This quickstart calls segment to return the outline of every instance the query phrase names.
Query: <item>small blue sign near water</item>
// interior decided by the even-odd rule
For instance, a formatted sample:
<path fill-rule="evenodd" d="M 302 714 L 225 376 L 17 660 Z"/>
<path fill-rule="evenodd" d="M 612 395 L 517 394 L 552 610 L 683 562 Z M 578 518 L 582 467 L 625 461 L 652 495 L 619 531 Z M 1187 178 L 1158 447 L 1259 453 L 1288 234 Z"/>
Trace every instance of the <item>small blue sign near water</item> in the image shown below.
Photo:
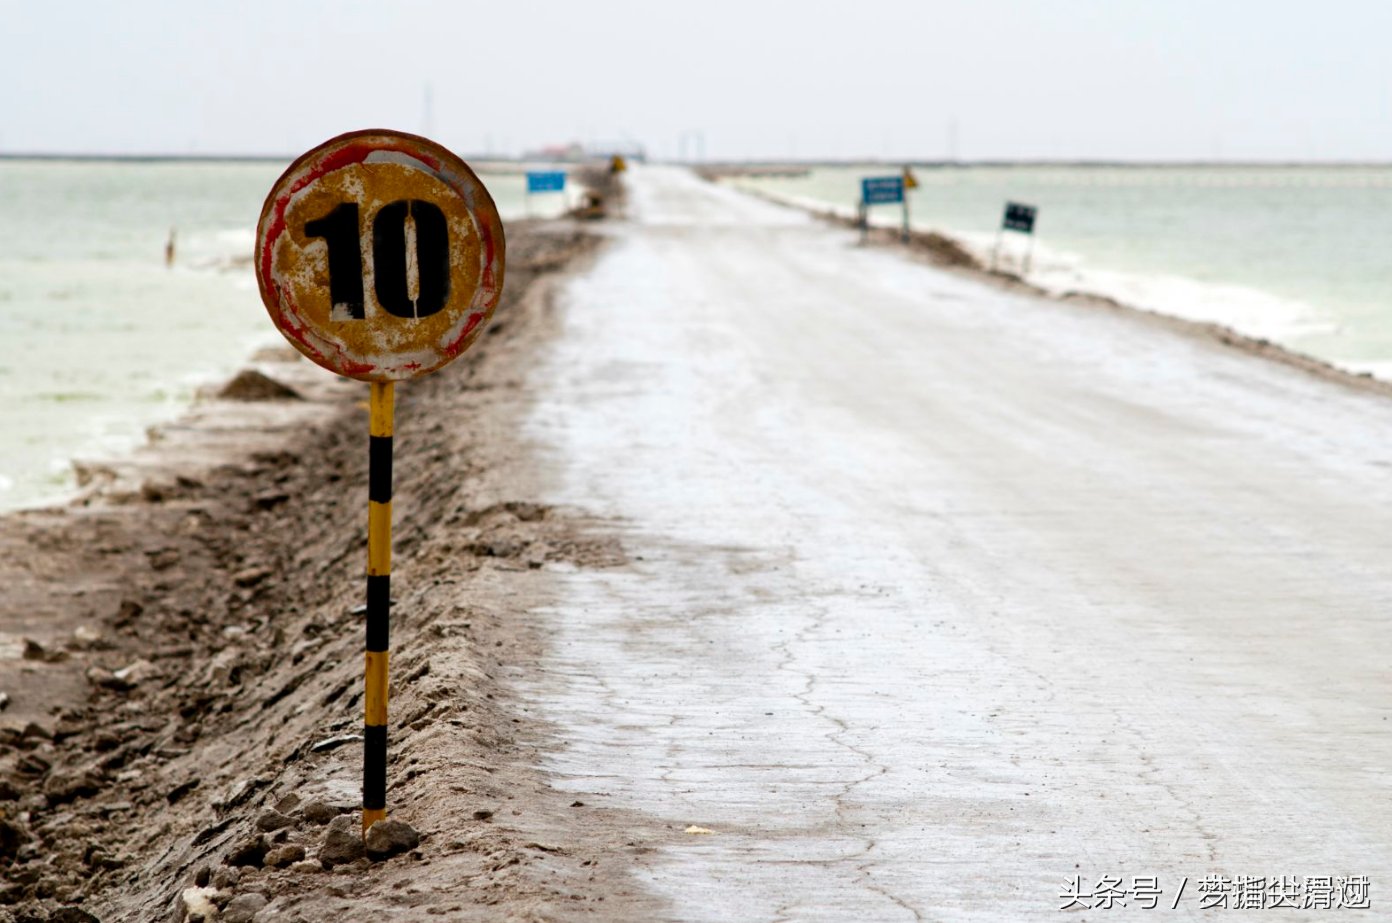
<path fill-rule="evenodd" d="M 902 176 L 888 176 L 884 177 L 862 178 L 862 200 L 866 205 L 889 204 L 902 202 L 904 198 L 904 185 Z"/>
<path fill-rule="evenodd" d="M 1006 202 L 1002 225 L 1002 229 L 1013 230 L 1032 235 L 1037 213 L 1037 207 L 1013 202 Z"/>
<path fill-rule="evenodd" d="M 562 171 L 540 171 L 534 172 L 530 171 L 526 173 L 527 189 L 528 193 L 555 192 L 560 192 L 565 190 L 566 173 Z"/>

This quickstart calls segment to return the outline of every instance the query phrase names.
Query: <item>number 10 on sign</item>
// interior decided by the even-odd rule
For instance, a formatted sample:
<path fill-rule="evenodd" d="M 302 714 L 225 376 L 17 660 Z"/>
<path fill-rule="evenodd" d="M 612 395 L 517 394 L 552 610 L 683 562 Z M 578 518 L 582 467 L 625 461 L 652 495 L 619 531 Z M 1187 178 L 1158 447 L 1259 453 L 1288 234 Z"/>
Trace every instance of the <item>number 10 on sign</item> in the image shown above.
<path fill-rule="evenodd" d="M 466 164 L 443 147 L 424 138 L 382 129 L 342 134 L 296 159 L 271 189 L 258 224 L 256 270 L 262 298 L 274 324 L 296 349 L 330 372 L 370 383 L 367 598 L 366 602 L 363 830 L 386 815 L 388 662 L 391 553 L 394 383 L 429 373 L 452 361 L 472 344 L 496 306 L 502 290 L 505 240 L 502 225 L 488 192 Z"/>

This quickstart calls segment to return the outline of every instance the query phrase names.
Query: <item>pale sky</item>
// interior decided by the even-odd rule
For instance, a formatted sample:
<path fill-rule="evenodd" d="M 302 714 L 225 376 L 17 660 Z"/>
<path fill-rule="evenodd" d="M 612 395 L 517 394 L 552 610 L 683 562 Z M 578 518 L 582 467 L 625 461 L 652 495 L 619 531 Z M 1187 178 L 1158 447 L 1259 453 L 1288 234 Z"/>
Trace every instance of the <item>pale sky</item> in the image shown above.
<path fill-rule="evenodd" d="M 637 141 L 657 157 L 675 156 L 682 132 L 702 131 L 708 158 L 933 158 L 947 155 L 954 125 L 960 158 L 1392 160 L 1392 2 L 1381 0 L 860 0 L 854 3 L 656 0 L 328 2 L 324 0 L 126 0 L 115 2 L 0 0 L 0 152 L 295 154 L 350 128 L 385 127 L 426 133 L 463 154 L 508 153 L 565 141 Z"/>

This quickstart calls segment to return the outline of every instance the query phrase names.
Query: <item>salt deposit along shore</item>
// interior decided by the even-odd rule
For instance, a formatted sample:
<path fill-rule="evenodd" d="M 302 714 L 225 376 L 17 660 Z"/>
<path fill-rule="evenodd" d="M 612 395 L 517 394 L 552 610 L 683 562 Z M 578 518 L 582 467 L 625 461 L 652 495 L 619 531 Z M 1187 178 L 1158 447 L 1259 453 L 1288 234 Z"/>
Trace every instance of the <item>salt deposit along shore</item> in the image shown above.
<path fill-rule="evenodd" d="M 352 808 L 359 762 L 361 512 L 365 487 L 364 416 L 351 386 L 301 387 L 306 401 L 239 457 L 235 420 L 210 415 L 196 444 L 222 441 L 223 462 L 196 466 L 175 432 L 147 468 L 124 469 L 93 505 L 4 517 L 7 659 L 0 660 L 0 690 L 12 693 L 0 763 L 0 882 L 26 906 L 78 905 L 100 920 L 177 919 L 192 898 L 257 903 L 263 920 L 1049 920 L 1106 879 L 1129 892 L 1150 877 L 1175 918 L 1200 918 L 1205 877 L 1245 878 L 1368 878 L 1374 911 L 1391 881 L 1387 651 L 1392 405 L 1387 396 L 1131 312 L 1047 300 L 857 241 L 856 234 L 671 168 L 630 171 L 626 217 L 589 226 L 544 225 L 510 239 L 509 302 L 474 355 L 404 392 L 399 407 L 391 812 L 421 832 L 419 848 L 382 862 L 329 853 L 327 817 Z M 1320 912 L 1267 910 L 1262 919 L 1322 919 Z"/>

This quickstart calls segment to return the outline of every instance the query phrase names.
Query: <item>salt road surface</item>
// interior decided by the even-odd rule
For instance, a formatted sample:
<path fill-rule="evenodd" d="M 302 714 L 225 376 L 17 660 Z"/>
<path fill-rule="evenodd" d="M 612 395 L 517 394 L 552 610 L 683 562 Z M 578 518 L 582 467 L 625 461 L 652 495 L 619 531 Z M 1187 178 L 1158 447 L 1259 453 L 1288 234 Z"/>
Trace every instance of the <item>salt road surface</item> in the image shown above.
<path fill-rule="evenodd" d="M 668 168 L 630 172 L 630 215 L 598 262 L 561 291 L 564 334 L 529 380 L 539 399 L 528 428 L 551 475 L 551 501 L 586 511 L 622 535 L 631 566 L 558 575 L 557 603 L 545 613 L 555 650 L 525 687 L 533 708 L 556 722 L 559 741 L 547 768 L 582 801 L 644 812 L 673 827 L 674 838 L 638 869 L 645 885 L 670 900 L 672 919 L 695 921 L 1111 919 L 1123 910 L 1059 913 L 1064 882 L 1157 875 L 1166 918 L 1197 917 L 1203 876 L 1370 876 L 1373 914 L 1392 906 L 1392 547 L 1392 402 L 1124 314 L 1019 296 L 855 242 L 855 235 Z M 1327 918 L 1266 909 L 1261 919 Z M 713 834 L 675 835 L 692 823 Z"/>

